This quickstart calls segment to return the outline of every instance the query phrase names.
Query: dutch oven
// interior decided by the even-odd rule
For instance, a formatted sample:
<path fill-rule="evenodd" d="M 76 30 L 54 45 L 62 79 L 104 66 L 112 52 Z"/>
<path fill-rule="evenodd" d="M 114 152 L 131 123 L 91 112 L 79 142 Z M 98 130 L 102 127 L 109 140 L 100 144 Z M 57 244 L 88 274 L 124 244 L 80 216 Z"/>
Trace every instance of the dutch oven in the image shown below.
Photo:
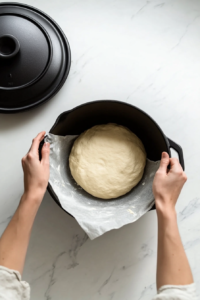
<path fill-rule="evenodd" d="M 167 137 L 165 135 L 159 126 L 150 116 L 140 109 L 132 105 L 123 102 L 112 100 L 101 100 L 83 104 L 71 110 L 66 111 L 59 115 L 55 123 L 49 132 L 55 135 L 65 136 L 66 135 L 79 135 L 86 130 L 96 125 L 111 123 L 115 123 L 127 127 L 139 137 L 143 143 L 147 154 L 147 158 L 154 161 L 160 160 L 162 151 L 167 152 L 171 158 L 170 148 L 172 148 L 178 153 L 180 164 L 184 170 L 184 161 L 182 148 L 177 144 Z M 60 203 L 50 184 L 48 184 L 48 191 L 57 204 L 61 207 Z"/>

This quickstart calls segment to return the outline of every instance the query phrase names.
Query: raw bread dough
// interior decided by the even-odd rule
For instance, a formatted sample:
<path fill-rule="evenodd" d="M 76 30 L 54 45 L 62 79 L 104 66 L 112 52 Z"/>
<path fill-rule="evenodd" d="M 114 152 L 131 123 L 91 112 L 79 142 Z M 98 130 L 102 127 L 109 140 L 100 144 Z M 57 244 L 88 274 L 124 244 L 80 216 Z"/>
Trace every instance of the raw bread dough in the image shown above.
<path fill-rule="evenodd" d="M 103 199 L 109 199 L 116 198 L 129 192 L 141 180 L 146 162 L 146 153 L 143 145 L 140 139 L 131 131 L 125 127 L 110 123 L 105 125 L 97 125 L 82 133 L 75 141 L 69 157 L 69 164 L 72 176 L 78 184 L 87 192 L 96 197 Z"/>

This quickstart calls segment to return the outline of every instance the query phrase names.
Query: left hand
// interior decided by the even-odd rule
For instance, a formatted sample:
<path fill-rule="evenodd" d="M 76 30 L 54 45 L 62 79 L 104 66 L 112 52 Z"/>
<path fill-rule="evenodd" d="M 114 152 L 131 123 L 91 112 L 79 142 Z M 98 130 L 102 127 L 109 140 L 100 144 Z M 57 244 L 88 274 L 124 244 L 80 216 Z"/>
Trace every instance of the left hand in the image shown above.
<path fill-rule="evenodd" d="M 47 187 L 49 178 L 49 163 L 50 143 L 44 143 L 41 153 L 42 153 L 42 161 L 39 160 L 39 153 L 38 151 L 40 142 L 42 141 L 45 135 L 45 131 L 40 133 L 33 139 L 31 147 L 28 153 L 22 159 L 22 165 L 24 173 L 24 192 L 27 197 L 41 202 Z"/>

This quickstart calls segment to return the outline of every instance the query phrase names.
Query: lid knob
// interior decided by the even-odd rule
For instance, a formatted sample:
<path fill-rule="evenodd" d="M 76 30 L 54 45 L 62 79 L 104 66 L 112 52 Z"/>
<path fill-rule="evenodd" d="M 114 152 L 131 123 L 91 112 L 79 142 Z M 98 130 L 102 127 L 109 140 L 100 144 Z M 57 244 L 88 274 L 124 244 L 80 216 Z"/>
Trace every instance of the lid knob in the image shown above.
<path fill-rule="evenodd" d="M 0 58 L 4 58 L 6 59 L 14 57 L 19 51 L 20 50 L 20 46 L 19 41 L 13 36 L 8 34 L 6 35 L 0 36 Z"/>

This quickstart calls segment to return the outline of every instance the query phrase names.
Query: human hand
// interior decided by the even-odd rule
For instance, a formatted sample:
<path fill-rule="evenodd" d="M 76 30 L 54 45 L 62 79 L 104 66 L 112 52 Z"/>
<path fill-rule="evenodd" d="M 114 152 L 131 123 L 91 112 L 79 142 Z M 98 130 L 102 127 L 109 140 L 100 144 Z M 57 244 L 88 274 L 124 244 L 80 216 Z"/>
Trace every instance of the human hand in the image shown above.
<path fill-rule="evenodd" d="M 42 161 L 39 160 L 39 153 L 38 151 L 40 142 L 42 141 L 45 135 L 45 131 L 40 133 L 33 139 L 31 147 L 29 151 L 22 159 L 22 165 L 24 173 L 24 192 L 27 197 L 35 200 L 41 202 L 47 187 L 49 178 L 49 162 L 50 144 L 45 142 L 41 150 L 42 156 Z"/>
<path fill-rule="evenodd" d="M 170 158 L 167 152 L 163 152 L 159 168 L 155 175 L 153 183 L 153 193 L 155 198 L 156 208 L 157 212 L 170 213 L 175 210 L 175 205 L 182 188 L 187 179 L 187 177 L 180 164 L 177 158 Z M 170 170 L 167 168 L 170 163 Z"/>

